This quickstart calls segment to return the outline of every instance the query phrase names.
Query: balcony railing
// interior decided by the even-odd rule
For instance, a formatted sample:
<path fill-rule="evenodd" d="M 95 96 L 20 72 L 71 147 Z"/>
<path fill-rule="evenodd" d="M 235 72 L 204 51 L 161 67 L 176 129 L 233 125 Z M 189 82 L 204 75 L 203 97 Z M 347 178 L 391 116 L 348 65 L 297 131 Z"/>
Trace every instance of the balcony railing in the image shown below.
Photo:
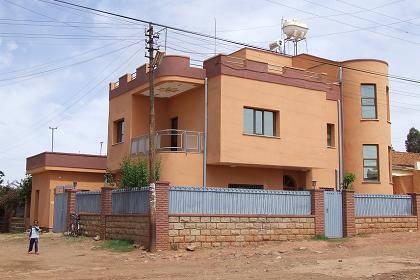
<path fill-rule="evenodd" d="M 156 132 L 156 136 L 155 143 L 157 152 L 173 152 L 196 153 L 203 153 L 204 134 L 202 132 L 182 130 L 170 129 L 160 130 Z M 139 137 L 133 138 L 131 141 L 131 155 L 147 154 L 149 150 L 149 140 L 148 142 L 149 135 L 144 135 Z"/>

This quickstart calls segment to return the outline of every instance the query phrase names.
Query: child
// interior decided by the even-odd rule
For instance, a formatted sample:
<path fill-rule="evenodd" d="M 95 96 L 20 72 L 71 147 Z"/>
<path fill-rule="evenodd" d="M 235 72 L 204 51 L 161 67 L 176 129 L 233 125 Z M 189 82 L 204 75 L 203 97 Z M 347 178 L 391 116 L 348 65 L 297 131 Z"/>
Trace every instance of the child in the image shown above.
<path fill-rule="evenodd" d="M 38 221 L 36 220 L 34 220 L 34 225 L 32 226 L 31 227 L 29 235 L 29 241 L 30 239 L 28 254 L 29 254 L 32 252 L 34 244 L 35 246 L 35 254 L 39 254 L 38 251 L 38 244 L 40 229 L 38 225 Z"/>

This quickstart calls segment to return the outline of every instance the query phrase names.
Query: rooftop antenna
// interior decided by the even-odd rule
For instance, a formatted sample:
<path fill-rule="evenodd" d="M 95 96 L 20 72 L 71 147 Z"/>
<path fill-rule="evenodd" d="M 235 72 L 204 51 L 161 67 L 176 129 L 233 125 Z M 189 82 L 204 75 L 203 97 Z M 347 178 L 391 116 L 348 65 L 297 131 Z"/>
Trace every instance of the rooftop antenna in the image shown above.
<path fill-rule="evenodd" d="M 309 29 L 306 24 L 297 20 L 293 19 L 291 20 L 282 20 L 282 30 L 284 34 L 286 37 L 284 40 L 284 52 L 286 52 L 286 44 L 293 43 L 294 51 L 294 55 L 297 55 L 298 51 L 298 43 L 304 39 L 306 43 L 306 35 Z"/>

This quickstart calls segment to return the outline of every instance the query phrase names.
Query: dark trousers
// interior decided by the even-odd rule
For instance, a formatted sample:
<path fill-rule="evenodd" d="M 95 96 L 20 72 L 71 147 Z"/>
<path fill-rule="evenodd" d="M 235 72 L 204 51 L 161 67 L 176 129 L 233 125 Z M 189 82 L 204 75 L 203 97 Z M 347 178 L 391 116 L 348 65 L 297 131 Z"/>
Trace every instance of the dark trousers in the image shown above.
<path fill-rule="evenodd" d="M 29 249 L 28 252 L 32 252 L 34 246 L 35 244 L 35 253 L 39 252 L 38 251 L 38 238 L 31 238 L 30 241 L 29 245 Z"/>

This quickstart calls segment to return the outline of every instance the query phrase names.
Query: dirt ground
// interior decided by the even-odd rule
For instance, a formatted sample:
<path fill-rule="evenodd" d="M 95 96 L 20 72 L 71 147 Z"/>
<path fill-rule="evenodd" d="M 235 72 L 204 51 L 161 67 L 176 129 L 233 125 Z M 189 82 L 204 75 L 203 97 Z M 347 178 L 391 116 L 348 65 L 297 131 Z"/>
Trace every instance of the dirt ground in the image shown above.
<path fill-rule="evenodd" d="M 199 249 L 193 252 L 181 250 L 151 254 L 138 249 L 127 253 L 115 253 L 97 248 L 101 242 L 86 238 L 70 239 L 57 234 L 46 233 L 41 236 L 40 245 L 40 255 L 27 255 L 27 238 L 22 234 L 0 234 L 0 279 L 172 279 L 331 279 L 420 279 L 420 232 L 373 235 L 333 241 L 315 241 L 285 242 L 255 247 L 208 249 Z"/>

